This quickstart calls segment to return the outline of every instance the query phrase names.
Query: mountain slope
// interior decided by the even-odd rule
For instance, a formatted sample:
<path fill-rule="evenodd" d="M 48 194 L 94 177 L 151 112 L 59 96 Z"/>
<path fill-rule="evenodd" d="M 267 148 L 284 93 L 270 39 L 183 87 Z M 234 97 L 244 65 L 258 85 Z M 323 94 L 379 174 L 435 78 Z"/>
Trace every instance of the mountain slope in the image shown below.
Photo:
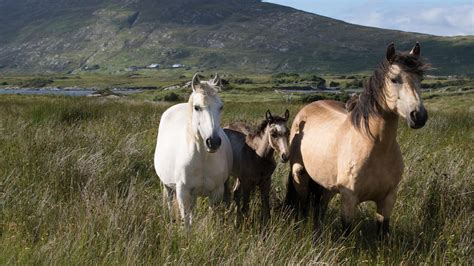
<path fill-rule="evenodd" d="M 474 36 L 449 38 L 359 26 L 282 6 L 250 0 L 61 0 L 0 0 L 0 59 L 1 71 L 30 72 L 57 72 L 76 71 L 87 66 L 100 65 L 102 70 L 115 71 L 129 66 L 156 63 L 166 65 L 181 63 L 197 69 L 222 69 L 247 72 L 295 71 L 302 72 L 351 72 L 371 70 L 382 57 L 386 45 L 393 41 L 400 48 L 409 49 L 415 41 L 421 41 L 424 54 L 434 66 L 436 74 L 468 74 L 474 72 Z"/>

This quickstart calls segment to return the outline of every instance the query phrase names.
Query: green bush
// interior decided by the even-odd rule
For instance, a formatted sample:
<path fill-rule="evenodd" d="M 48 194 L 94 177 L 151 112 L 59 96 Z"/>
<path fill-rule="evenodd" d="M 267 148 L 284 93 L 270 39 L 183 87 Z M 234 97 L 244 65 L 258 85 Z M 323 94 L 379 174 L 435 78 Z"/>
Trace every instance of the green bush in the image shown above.
<path fill-rule="evenodd" d="M 178 102 L 183 100 L 183 97 L 182 97 L 178 94 L 174 92 L 171 92 L 164 95 L 158 95 L 153 98 L 153 101 L 159 101 L 174 102 Z"/>
<path fill-rule="evenodd" d="M 337 87 L 341 84 L 338 82 L 332 81 L 329 83 L 329 87 Z"/>
<path fill-rule="evenodd" d="M 318 94 L 309 94 L 307 95 L 306 95 L 301 98 L 301 102 L 304 103 L 310 103 L 316 101 L 328 99 L 328 98 L 322 95 Z"/>
<path fill-rule="evenodd" d="M 29 80 L 23 81 L 19 83 L 20 87 L 27 88 L 37 88 L 44 87 L 52 83 L 53 83 L 54 80 L 50 78 L 34 78 Z"/>

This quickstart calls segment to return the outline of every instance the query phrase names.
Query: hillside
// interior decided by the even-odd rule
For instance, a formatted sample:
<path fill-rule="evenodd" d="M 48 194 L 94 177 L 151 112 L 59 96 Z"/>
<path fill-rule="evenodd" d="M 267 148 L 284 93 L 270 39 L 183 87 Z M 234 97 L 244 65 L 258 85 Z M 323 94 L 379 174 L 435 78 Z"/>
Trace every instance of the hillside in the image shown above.
<path fill-rule="evenodd" d="M 424 53 L 434 67 L 433 74 L 474 74 L 474 36 L 449 38 L 359 26 L 282 6 L 250 0 L 69 0 L 0 0 L 0 72 L 77 72 L 96 65 L 101 66 L 98 71 L 115 72 L 130 66 L 142 66 L 157 62 L 165 67 L 178 62 L 194 69 L 218 69 L 245 72 L 267 72 L 281 71 L 337 73 L 366 71 L 372 69 L 382 56 L 387 43 L 394 41 L 399 48 L 408 49 L 416 41 L 421 41 Z"/>

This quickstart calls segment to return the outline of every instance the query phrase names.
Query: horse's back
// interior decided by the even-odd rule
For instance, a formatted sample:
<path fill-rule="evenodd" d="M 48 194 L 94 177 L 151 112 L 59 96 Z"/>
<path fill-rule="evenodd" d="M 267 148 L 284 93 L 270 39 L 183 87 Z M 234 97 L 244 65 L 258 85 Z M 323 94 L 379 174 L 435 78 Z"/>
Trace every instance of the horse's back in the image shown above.
<path fill-rule="evenodd" d="M 168 108 L 162 115 L 159 126 L 157 141 L 154 160 L 155 169 L 157 174 L 163 183 L 170 185 L 175 183 L 174 174 L 177 152 L 177 148 L 182 142 L 186 141 L 187 123 L 188 119 L 187 117 L 188 107 L 186 103 L 181 103 Z"/>
<path fill-rule="evenodd" d="M 251 133 L 252 131 L 251 127 L 247 124 L 242 122 L 234 122 L 225 127 L 225 129 L 229 129 L 234 131 L 242 133 L 245 135 L 247 135 Z"/>

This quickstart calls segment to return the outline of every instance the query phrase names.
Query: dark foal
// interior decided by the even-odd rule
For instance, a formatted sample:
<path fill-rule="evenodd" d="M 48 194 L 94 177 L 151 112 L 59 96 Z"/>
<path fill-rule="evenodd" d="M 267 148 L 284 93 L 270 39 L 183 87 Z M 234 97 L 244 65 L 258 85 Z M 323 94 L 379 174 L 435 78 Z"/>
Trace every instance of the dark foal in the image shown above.
<path fill-rule="evenodd" d="M 289 117 L 289 112 L 287 109 L 283 117 L 275 116 L 268 110 L 264 121 L 253 132 L 247 124 L 241 123 L 233 123 L 223 129 L 230 140 L 233 152 L 233 165 L 232 174 L 236 179 L 236 183 L 234 189 L 234 197 L 240 217 L 248 211 L 250 195 L 258 185 L 261 194 L 262 208 L 261 218 L 263 222 L 267 221 L 270 216 L 269 194 L 271 189 L 271 177 L 276 167 L 276 163 L 274 159 L 274 150 L 278 153 L 282 162 L 287 162 L 289 155 L 288 141 L 289 137 L 289 130 L 287 126 L 287 122 Z"/>

